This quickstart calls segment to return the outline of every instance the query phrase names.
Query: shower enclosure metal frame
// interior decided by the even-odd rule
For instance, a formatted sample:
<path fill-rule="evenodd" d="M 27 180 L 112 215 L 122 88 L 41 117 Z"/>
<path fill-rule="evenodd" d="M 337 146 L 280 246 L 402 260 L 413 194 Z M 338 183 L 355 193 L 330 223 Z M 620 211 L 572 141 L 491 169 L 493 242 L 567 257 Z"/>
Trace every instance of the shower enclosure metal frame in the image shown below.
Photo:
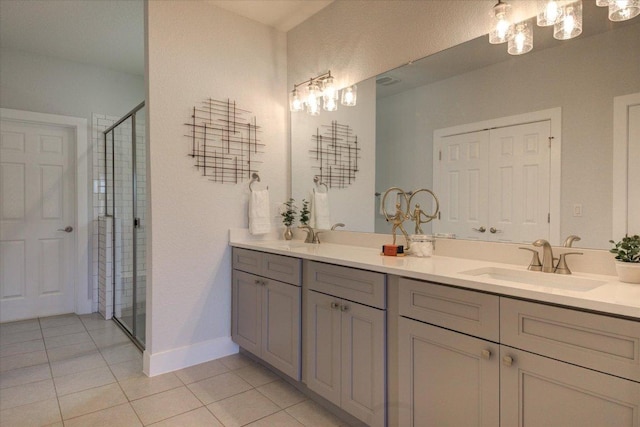
<path fill-rule="evenodd" d="M 115 284 L 116 276 L 116 247 L 115 243 L 116 233 L 116 226 L 115 215 L 113 215 L 112 228 L 112 234 L 114 241 L 112 245 L 112 281 L 111 285 L 113 290 L 113 309 L 112 318 L 121 329 L 129 336 L 132 341 L 139 349 L 144 351 L 146 345 L 138 338 L 137 329 L 137 278 L 137 230 L 140 226 L 140 221 L 138 213 L 137 198 L 137 178 L 136 149 L 137 140 L 136 129 L 136 113 L 146 106 L 144 101 L 103 132 L 104 138 L 105 166 L 105 182 L 108 171 L 108 134 L 111 133 L 111 176 L 115 180 L 115 134 L 114 130 L 125 121 L 131 118 L 132 162 L 132 199 L 133 227 L 132 252 L 132 278 L 133 282 L 132 305 L 132 319 L 131 332 L 115 314 L 116 306 L 116 288 Z M 109 192 L 105 190 L 105 204 L 108 217 L 109 197 Z M 113 192 L 112 197 L 113 210 L 115 211 L 115 185 L 111 187 Z"/>

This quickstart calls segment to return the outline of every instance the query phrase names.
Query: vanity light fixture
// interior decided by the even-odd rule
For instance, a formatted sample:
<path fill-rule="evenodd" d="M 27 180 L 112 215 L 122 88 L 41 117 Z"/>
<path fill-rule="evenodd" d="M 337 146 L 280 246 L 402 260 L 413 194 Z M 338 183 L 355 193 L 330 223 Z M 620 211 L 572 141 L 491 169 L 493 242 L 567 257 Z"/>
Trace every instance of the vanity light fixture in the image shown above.
<path fill-rule="evenodd" d="M 291 112 L 298 112 L 306 109 L 307 113 L 311 115 L 319 115 L 321 109 L 320 104 L 322 100 L 322 108 L 326 111 L 336 111 L 338 107 L 338 101 L 340 97 L 340 91 L 335 87 L 334 78 L 329 71 L 294 85 L 293 89 L 289 94 L 289 106 Z M 342 89 L 342 105 L 348 106 L 352 106 L 356 105 L 356 86 L 355 85 Z M 307 85 L 303 91 L 299 90 L 299 86 Z"/>
<path fill-rule="evenodd" d="M 500 44 L 506 42 L 510 39 L 512 27 L 511 14 L 511 5 L 500 0 L 498 0 L 498 3 L 493 6 L 491 13 L 491 28 L 489 34 L 489 42 L 492 44 Z"/>
<path fill-rule="evenodd" d="M 554 38 L 560 40 L 568 40 L 576 37 L 582 33 L 582 0 L 567 4 L 563 8 L 563 16 L 561 20 L 554 25 Z"/>

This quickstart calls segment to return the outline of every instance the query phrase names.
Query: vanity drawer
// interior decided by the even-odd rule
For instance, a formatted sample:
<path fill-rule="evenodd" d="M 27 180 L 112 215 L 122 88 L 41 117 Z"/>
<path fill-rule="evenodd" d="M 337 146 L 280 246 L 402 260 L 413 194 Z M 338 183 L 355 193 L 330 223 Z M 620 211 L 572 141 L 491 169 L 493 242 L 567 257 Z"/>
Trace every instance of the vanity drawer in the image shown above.
<path fill-rule="evenodd" d="M 264 276 L 276 280 L 297 286 L 301 286 L 301 260 L 298 258 L 284 256 L 267 253 L 263 253 L 262 271 Z"/>
<path fill-rule="evenodd" d="M 500 302 L 501 322 L 501 343 L 510 346 L 636 381 L 640 381 L 640 322 L 529 302 L 502 297 Z"/>
<path fill-rule="evenodd" d="M 233 269 L 239 270 L 254 274 L 297 286 L 301 286 L 301 259 L 290 257 L 267 253 L 239 248 L 233 248 L 233 262 Z"/>
<path fill-rule="evenodd" d="M 385 289 L 386 277 L 383 273 L 374 272 L 310 261 L 306 266 L 305 271 L 305 281 L 310 289 L 374 307 L 382 309 L 386 309 L 386 293 Z"/>
<path fill-rule="evenodd" d="M 483 293 L 440 285 L 433 283 L 404 278 L 399 278 L 398 282 L 399 290 L 399 314 L 403 316 L 496 342 L 499 340 L 499 297 Z"/>
<path fill-rule="evenodd" d="M 233 269 L 239 270 L 254 274 L 261 275 L 262 271 L 262 253 L 260 252 L 234 247 L 232 250 L 232 265 Z"/>

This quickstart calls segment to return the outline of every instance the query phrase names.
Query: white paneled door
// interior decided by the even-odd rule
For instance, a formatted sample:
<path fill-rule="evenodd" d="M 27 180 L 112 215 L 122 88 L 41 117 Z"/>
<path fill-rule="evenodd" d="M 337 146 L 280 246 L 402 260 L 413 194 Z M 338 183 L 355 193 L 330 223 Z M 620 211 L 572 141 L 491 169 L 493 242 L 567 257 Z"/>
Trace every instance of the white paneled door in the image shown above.
<path fill-rule="evenodd" d="M 440 199 L 441 219 L 434 222 L 434 233 L 454 233 L 458 238 L 522 243 L 531 242 L 539 238 L 550 239 L 550 146 L 551 124 L 549 119 L 532 123 L 518 124 L 486 130 L 457 134 L 436 139 L 437 157 L 434 167 L 434 187 Z"/>
<path fill-rule="evenodd" d="M 71 312 L 74 311 L 74 294 L 73 273 L 74 269 L 75 179 L 74 155 L 75 145 L 73 129 L 58 126 L 27 123 L 3 119 L 0 128 L 0 322 Z"/>

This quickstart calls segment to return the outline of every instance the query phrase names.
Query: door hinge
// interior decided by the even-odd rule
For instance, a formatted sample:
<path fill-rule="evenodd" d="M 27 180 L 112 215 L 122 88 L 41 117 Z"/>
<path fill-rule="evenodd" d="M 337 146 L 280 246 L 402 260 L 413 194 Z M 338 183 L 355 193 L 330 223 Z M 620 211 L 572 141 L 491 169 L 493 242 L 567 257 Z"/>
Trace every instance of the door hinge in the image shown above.
<path fill-rule="evenodd" d="M 140 228 L 141 223 L 140 218 L 134 218 L 134 228 Z"/>
<path fill-rule="evenodd" d="M 442 159 L 442 152 L 440 149 L 439 154 L 439 161 L 443 160 Z"/>
<path fill-rule="evenodd" d="M 438 215 L 438 220 L 442 219 L 441 218 L 441 213 L 439 210 Z"/>
<path fill-rule="evenodd" d="M 550 213 L 548 213 L 547 222 L 550 223 Z"/>
<path fill-rule="evenodd" d="M 554 138 L 555 137 L 551 136 L 549 137 L 548 138 L 548 147 L 551 148 L 552 141 Z"/>

